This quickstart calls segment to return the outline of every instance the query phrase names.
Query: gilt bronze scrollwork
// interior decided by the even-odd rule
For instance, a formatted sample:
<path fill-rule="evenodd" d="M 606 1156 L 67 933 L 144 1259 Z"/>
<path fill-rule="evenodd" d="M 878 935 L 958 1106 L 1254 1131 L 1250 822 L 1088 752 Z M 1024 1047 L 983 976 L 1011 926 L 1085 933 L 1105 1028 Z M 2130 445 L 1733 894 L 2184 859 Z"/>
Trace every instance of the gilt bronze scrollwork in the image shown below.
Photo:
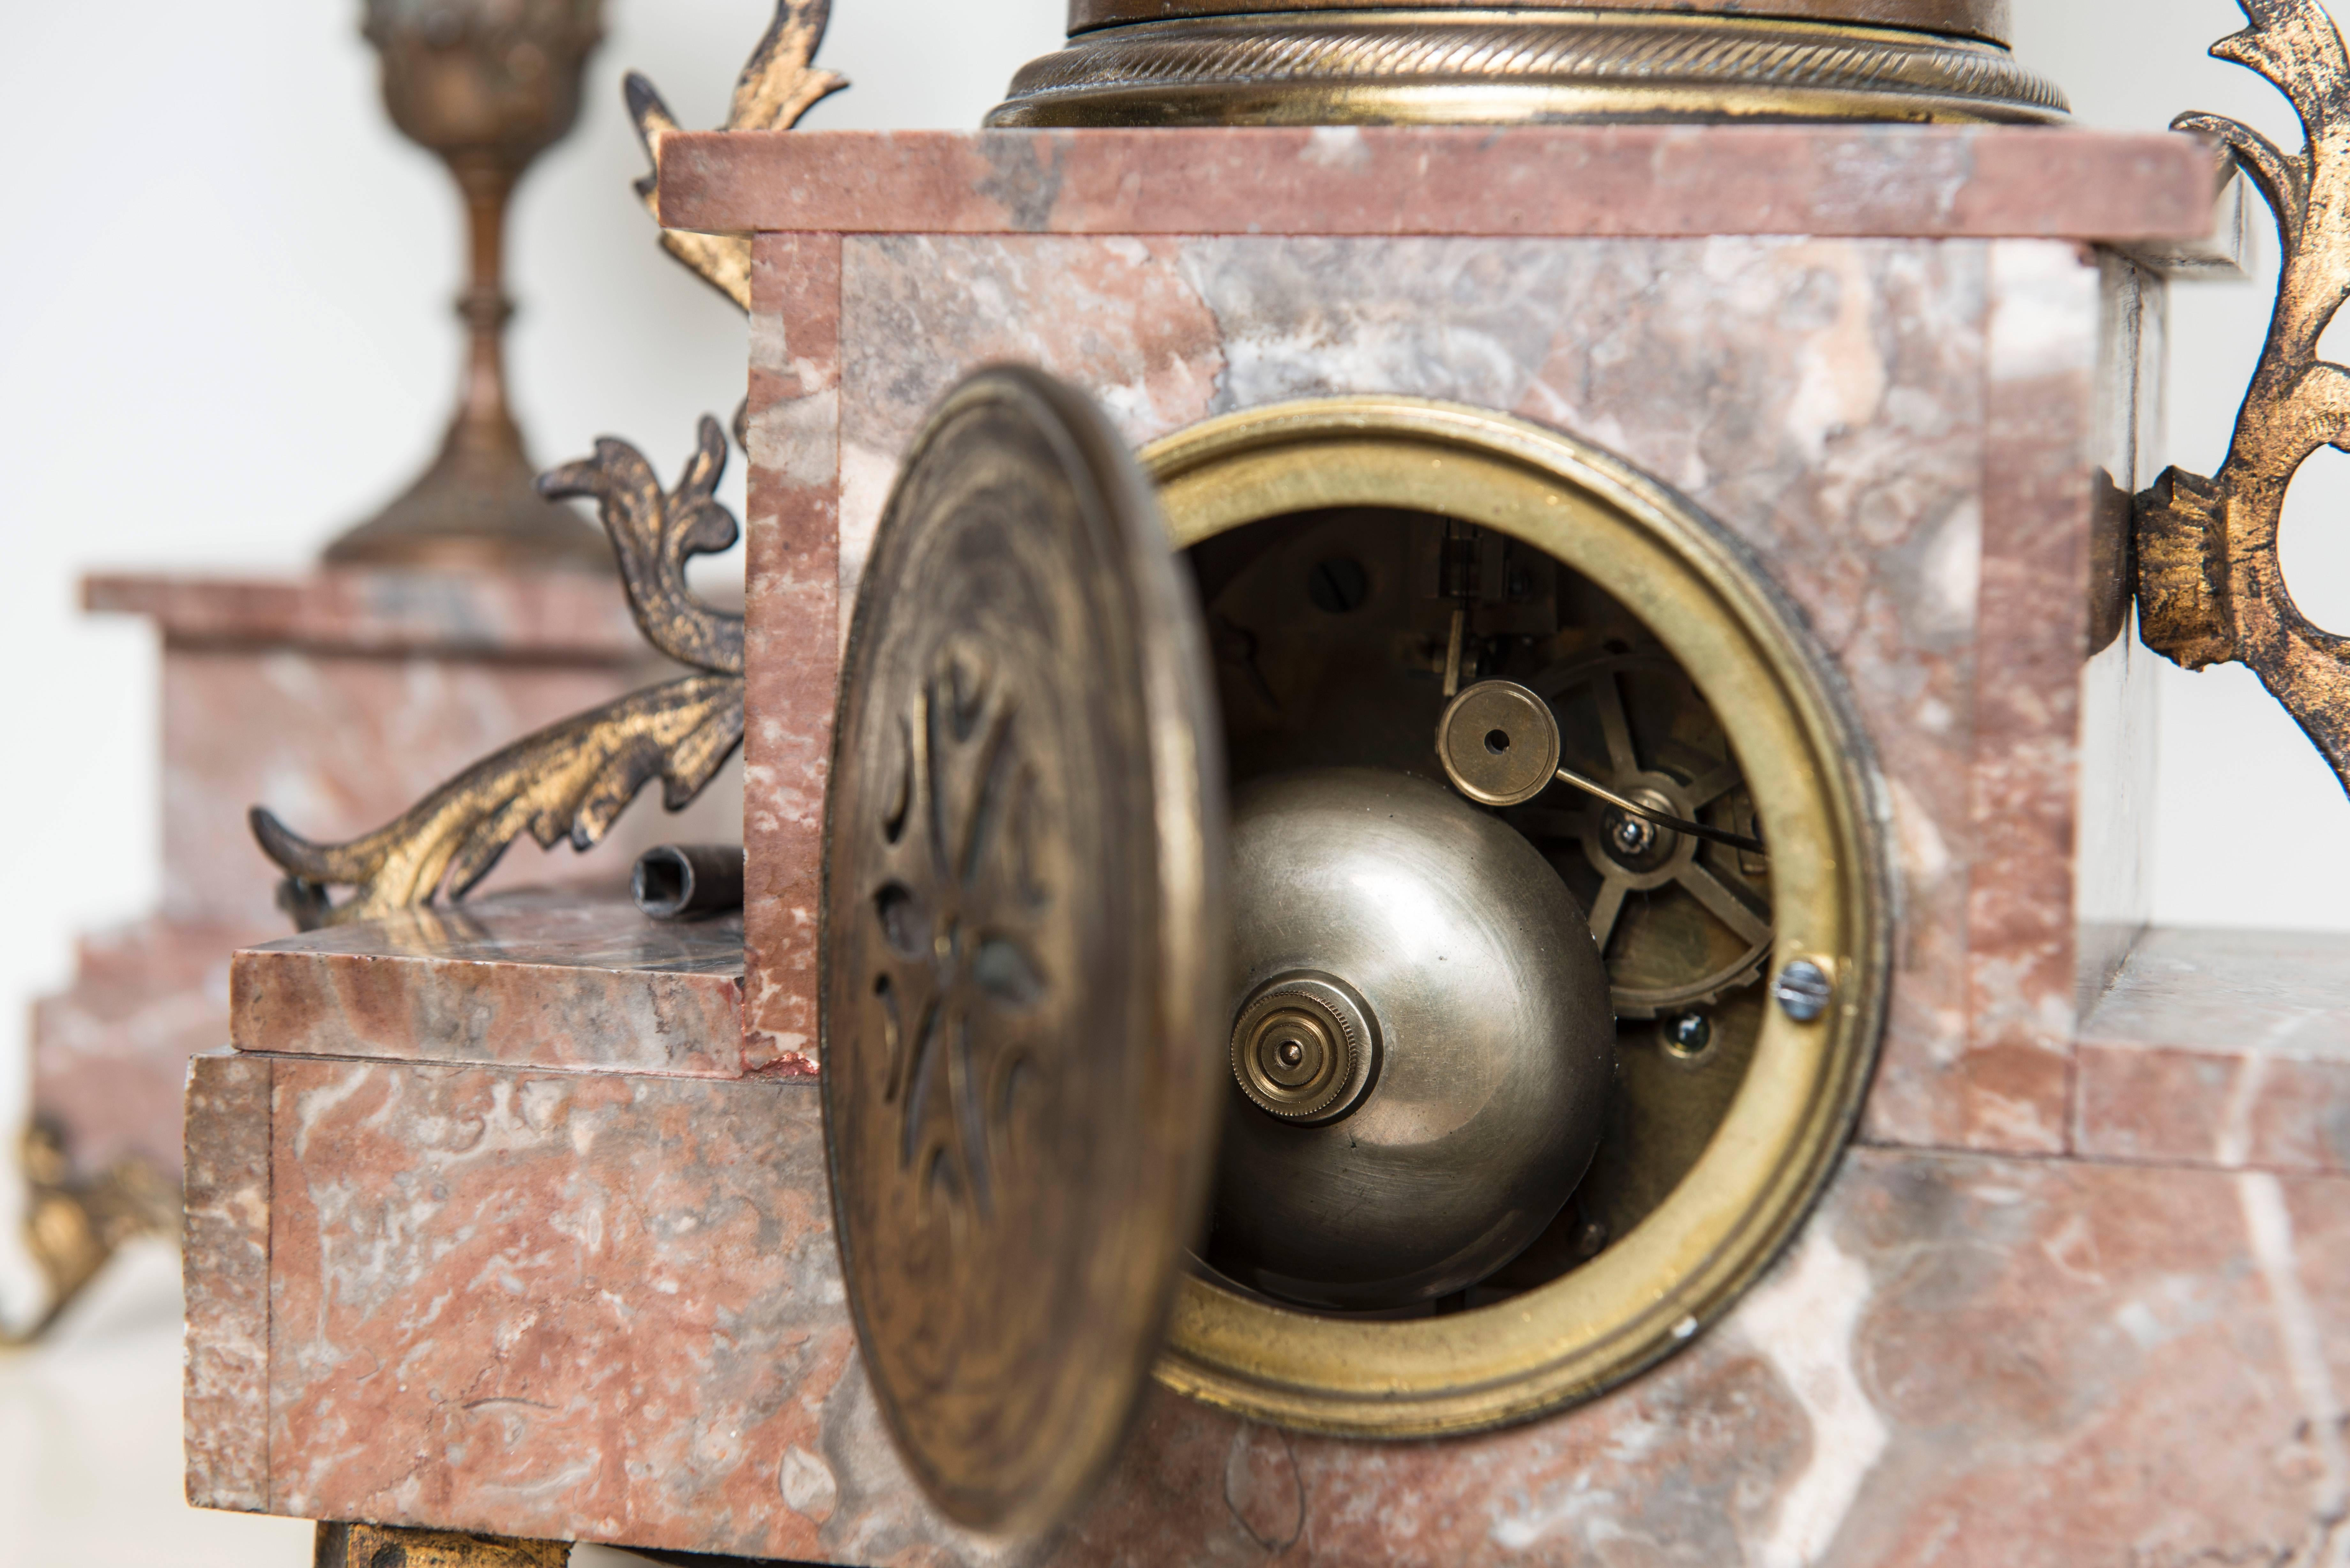
<path fill-rule="evenodd" d="M 830 0 L 782 0 L 773 23 L 739 78 L 723 129 L 729 131 L 789 130 L 817 102 L 849 85 L 846 78 L 811 64 L 827 26 Z M 665 229 L 660 234 L 663 249 L 747 312 L 751 309 L 751 240 L 745 235 L 715 235 Z M 650 81 L 632 71 L 623 80 L 628 107 L 654 171 L 634 184 L 635 192 L 659 223 L 658 151 L 661 139 L 680 127 Z"/>
<path fill-rule="evenodd" d="M 702 790 L 740 743 L 743 731 L 743 617 L 706 606 L 685 585 L 685 563 L 692 555 L 729 549 L 740 533 L 735 518 L 712 497 L 726 461 L 724 437 L 714 419 L 702 419 L 698 451 L 675 488 L 663 493 L 643 455 L 622 441 L 601 440 L 595 456 L 542 475 L 539 487 L 548 497 L 596 496 L 641 632 L 655 648 L 700 672 L 647 689 L 543 729 L 464 770 L 384 827 L 345 844 L 321 845 L 304 840 L 262 806 L 253 808 L 249 820 L 265 853 L 286 872 L 278 900 L 303 929 L 379 917 L 430 902 L 443 885 L 458 898 L 487 875 L 507 846 L 526 830 L 546 848 L 567 837 L 580 851 L 598 844 L 643 785 L 659 776 L 669 809 L 681 809 Z M 329 888 L 353 887 L 350 898 L 333 903 Z"/>
<path fill-rule="evenodd" d="M 2251 26 L 2218 42 L 2210 53 L 2257 71 L 2287 96 L 2304 128 L 2304 147 L 2291 154 L 2240 122 L 2199 112 L 2178 117 L 2173 127 L 2213 135 L 2225 144 L 2275 213 L 2282 254 L 2277 298 L 2266 343 L 2243 403 L 2227 460 L 2210 479 L 2171 468 L 2138 501 L 2137 583 L 2142 638 L 2150 647 L 2189 670 L 2233 660 L 2246 664 L 2295 719 L 2350 792 L 2350 640 L 2313 625 L 2293 603 L 2278 556 L 2279 532 L 2289 487 L 2300 467 L 2323 446 L 2350 451 L 2350 369 L 2320 357 L 2320 339 L 2350 294 L 2350 59 L 2336 26 L 2318 0 L 2239 0 Z"/>
<path fill-rule="evenodd" d="M 538 731 L 463 770 L 390 824 L 345 844 L 313 844 L 259 805 L 248 815 L 263 850 L 285 873 L 278 899 L 301 929 L 371 919 L 430 904 L 442 889 L 461 899 L 525 831 L 547 848 L 567 838 L 583 852 L 601 841 L 623 809 L 656 777 L 671 811 L 691 803 L 739 746 L 743 733 L 743 618 L 702 603 L 685 583 L 689 557 L 729 550 L 741 534 L 736 518 L 713 496 L 726 462 L 726 436 L 713 418 L 701 421 L 696 450 L 676 486 L 664 493 L 651 465 L 633 445 L 607 437 L 590 457 L 541 475 L 536 488 L 546 500 L 596 498 L 639 627 L 650 644 L 697 672 L 646 689 Z M 780 0 L 774 20 L 737 81 L 727 129 L 784 130 L 847 80 L 811 63 L 828 21 L 828 0 Z M 750 303 L 748 240 L 664 232 L 663 244 L 676 258 L 747 310 Z M 650 152 L 676 124 L 648 81 L 632 73 L 627 79 L 627 101 Z M 657 211 L 654 179 L 634 188 Z M 338 886 L 353 891 L 336 902 Z"/>

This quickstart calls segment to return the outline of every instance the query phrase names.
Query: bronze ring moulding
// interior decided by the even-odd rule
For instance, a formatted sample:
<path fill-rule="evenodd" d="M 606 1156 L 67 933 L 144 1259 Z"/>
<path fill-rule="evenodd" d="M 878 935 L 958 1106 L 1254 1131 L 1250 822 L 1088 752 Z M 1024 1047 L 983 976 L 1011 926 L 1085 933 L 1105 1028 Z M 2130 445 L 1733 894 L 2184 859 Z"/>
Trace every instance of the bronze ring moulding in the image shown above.
<path fill-rule="evenodd" d="M 1022 67 L 987 123 L 1005 127 L 1779 120 L 2060 122 L 2069 109 L 2058 88 L 2012 59 L 2005 0 L 1599 0 L 1573 6 L 1538 0 L 1512 5 L 1372 5 L 1348 0 L 1071 0 L 1068 45 Z"/>

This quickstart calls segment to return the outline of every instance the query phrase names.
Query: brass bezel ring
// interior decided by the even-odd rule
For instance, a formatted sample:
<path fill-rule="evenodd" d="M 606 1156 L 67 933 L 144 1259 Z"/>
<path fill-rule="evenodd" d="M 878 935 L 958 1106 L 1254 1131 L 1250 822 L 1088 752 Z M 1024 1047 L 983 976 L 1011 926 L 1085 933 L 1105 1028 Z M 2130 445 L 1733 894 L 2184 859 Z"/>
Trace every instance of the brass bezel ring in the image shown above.
<path fill-rule="evenodd" d="M 995 128 L 1173 126 L 1731 121 L 1736 120 L 2063 123 L 2070 115 L 2063 92 L 1996 44 L 1897 27 L 1843 22 L 1654 11 L 1396 6 L 1280 12 L 1141 21 L 1087 31 L 1022 67 L 983 123 Z"/>
<path fill-rule="evenodd" d="M 1341 1437 L 1405 1438 L 1473 1431 L 1532 1418 L 1589 1398 L 1653 1366 L 1727 1312 L 1794 1235 L 1841 1157 L 1871 1075 L 1886 1005 L 1893 912 L 1883 793 L 1866 738 L 1827 658 L 1748 550 L 1689 501 L 1600 449 L 1523 420 L 1466 406 L 1392 396 L 1357 396 L 1270 406 L 1209 421 L 1150 444 L 1142 453 L 1179 548 L 1264 518 L 1338 505 L 1418 508 L 1499 530 L 1548 551 L 1632 609 L 1684 667 L 1723 722 L 1772 839 L 1775 972 L 1800 956 L 1822 965 L 1835 986 L 1825 1015 L 1807 1024 L 1768 1008 L 1751 1070 L 1698 1166 L 1644 1222 L 1573 1273 L 1498 1304 L 1421 1321 L 1371 1321 L 1315 1316 L 1247 1298 L 1195 1275 L 1184 1281 L 1156 1376 L 1177 1391 L 1255 1419 Z"/>

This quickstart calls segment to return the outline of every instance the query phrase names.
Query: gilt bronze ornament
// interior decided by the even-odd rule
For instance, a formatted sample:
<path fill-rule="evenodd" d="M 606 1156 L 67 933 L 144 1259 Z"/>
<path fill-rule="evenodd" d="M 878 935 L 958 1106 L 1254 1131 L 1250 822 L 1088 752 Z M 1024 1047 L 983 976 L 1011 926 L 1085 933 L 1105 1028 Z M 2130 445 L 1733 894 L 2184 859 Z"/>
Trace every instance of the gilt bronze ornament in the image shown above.
<path fill-rule="evenodd" d="M 527 831 L 546 848 L 566 838 L 583 852 L 598 842 L 646 783 L 660 777 L 669 810 L 681 809 L 703 788 L 741 742 L 743 723 L 743 618 L 706 606 L 686 587 L 685 566 L 691 556 L 730 549 L 740 533 L 734 517 L 712 496 L 725 466 L 725 437 L 714 419 L 703 417 L 697 452 L 675 487 L 664 493 L 646 459 L 624 441 L 601 440 L 595 457 L 554 470 L 538 483 L 548 497 L 593 496 L 598 501 L 639 629 L 653 647 L 699 672 L 647 689 L 537 732 L 467 769 L 383 828 L 342 845 L 318 845 L 301 838 L 263 806 L 251 809 L 252 828 L 267 856 L 287 873 L 278 898 L 302 929 L 379 917 L 428 903 L 444 885 L 458 898 L 489 873 L 510 843 Z M 334 887 L 353 888 L 350 898 L 333 903 Z"/>
<path fill-rule="evenodd" d="M 525 831 L 546 848 L 566 839 L 582 852 L 597 844 L 644 785 L 659 777 L 669 810 L 689 805 L 741 743 L 743 731 L 743 618 L 702 602 L 685 584 L 688 558 L 731 549 L 741 533 L 736 519 L 713 495 L 726 462 L 726 436 L 713 418 L 700 422 L 697 449 L 675 487 L 664 493 L 650 462 L 629 442 L 605 438 L 592 458 L 565 465 L 536 479 L 533 504 L 576 526 L 554 502 L 589 495 L 598 502 L 609 547 L 581 527 L 599 562 L 615 557 L 639 630 L 655 649 L 697 671 L 544 728 L 471 766 L 382 828 L 341 845 L 312 844 L 258 805 L 248 815 L 264 852 L 286 872 L 277 899 L 304 930 L 429 906 L 442 889 L 460 900 Z M 728 129 L 783 129 L 846 80 L 810 64 L 826 27 L 829 0 L 780 0 L 774 20 L 737 81 Z M 515 113 L 501 143 L 467 93 L 504 78 L 476 79 L 444 59 L 437 91 L 478 111 L 474 120 L 404 107 L 411 73 L 387 67 L 387 92 L 399 114 L 438 128 L 453 169 L 496 194 L 495 219 L 521 162 L 498 184 L 492 151 L 546 146 L 576 112 L 577 61 L 594 40 L 592 32 L 574 34 L 572 95 L 543 105 L 537 119 Z M 388 53 L 454 47 L 477 35 L 446 8 L 411 16 L 400 0 L 376 0 L 370 21 Z M 748 309 L 749 241 L 665 233 L 662 243 L 679 261 Z M 675 124 L 648 82 L 631 73 L 627 99 L 650 151 Z M 495 338 L 476 335 L 476 362 L 504 419 Z M 507 73 L 526 78 L 527 41 L 502 33 Z M 567 0 L 581 27 L 592 24 L 599 0 Z M 494 294 L 496 223 L 476 224 L 476 242 L 487 234 Z M 381 518 L 359 533 L 381 539 L 397 535 Z M 523 16 L 550 22 L 558 14 L 536 1 Z M 650 206 L 657 194 L 650 179 L 635 188 Z"/>
<path fill-rule="evenodd" d="M 526 1541 L 459 1532 L 403 1528 L 361 1523 L 321 1522 L 314 1538 L 314 1568 L 565 1568 L 572 1554 L 569 1542 Z"/>
<path fill-rule="evenodd" d="M 50 1330 L 123 1244 L 137 1236 L 176 1235 L 181 1220 L 180 1186 L 144 1158 L 127 1155 L 95 1177 L 76 1176 L 59 1128 L 37 1118 L 25 1132 L 19 1152 L 26 1198 L 23 1238 L 49 1288 L 46 1303 L 30 1324 L 17 1331 L 0 1327 L 0 1348 L 30 1344 Z"/>
<path fill-rule="evenodd" d="M 2350 452 L 2350 369 L 2321 358 L 2321 339 L 2350 293 L 2350 58 L 2336 26 L 2318 0 L 2240 0 L 2251 26 L 2218 42 L 2210 52 L 2258 72 L 2289 99 L 2305 132 L 2303 149 L 2291 154 L 2238 121 L 2199 112 L 2179 116 L 2173 127 L 2213 135 L 2224 143 L 2275 214 L 2282 254 L 2277 297 L 2266 342 L 2240 412 L 2229 456 L 2210 479 L 2170 468 L 2137 503 L 2137 586 L 2142 639 L 2190 670 L 2230 660 L 2246 664 L 2290 712 L 2350 792 L 2350 639 L 2316 628 L 2296 607 L 2283 576 L 2277 544 L 2288 492 L 2300 467 L 2324 446 Z"/>
<path fill-rule="evenodd" d="M 1023 67 L 988 123 L 1000 126 L 1463 123 L 1604 120 L 1808 119 L 2051 121 L 2064 119 L 2067 104 L 2056 87 L 2019 65 L 2006 48 L 2007 8 L 2002 0 L 1531 0 L 1472 5 L 1455 0 L 1372 5 L 1351 0 L 1072 0 L 1067 47 Z"/>
<path fill-rule="evenodd" d="M 723 130 L 788 130 L 814 104 L 850 85 L 845 78 L 811 64 L 827 26 L 830 0 L 783 0 L 770 26 L 738 79 Z M 660 244 L 675 258 L 747 312 L 751 309 L 751 241 L 748 235 L 714 235 L 663 229 Z M 659 222 L 658 157 L 661 139 L 680 128 L 651 82 L 632 71 L 624 79 L 625 101 L 654 171 L 633 186 L 648 212 Z"/>
<path fill-rule="evenodd" d="M 503 282 L 505 219 L 512 192 L 535 158 L 568 132 L 576 118 L 585 62 L 602 35 L 601 0 L 369 0 L 364 33 L 381 57 L 385 106 L 401 133 L 442 158 L 463 195 L 467 224 L 468 284 L 456 306 L 468 337 L 458 406 L 438 454 L 426 472 L 380 514 L 335 540 L 325 555 L 328 565 L 468 569 L 561 566 L 599 571 L 609 568 L 604 542 L 571 510 L 545 499 L 533 488 L 534 467 L 509 405 L 503 337 L 515 307 Z"/>

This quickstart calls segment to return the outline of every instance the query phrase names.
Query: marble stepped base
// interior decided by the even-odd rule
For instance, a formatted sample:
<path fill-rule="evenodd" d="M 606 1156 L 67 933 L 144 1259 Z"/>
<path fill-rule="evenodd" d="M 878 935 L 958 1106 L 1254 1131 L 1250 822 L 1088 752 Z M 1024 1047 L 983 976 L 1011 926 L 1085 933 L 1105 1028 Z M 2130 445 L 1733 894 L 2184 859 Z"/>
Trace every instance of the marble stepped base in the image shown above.
<path fill-rule="evenodd" d="M 616 578 L 573 573 L 517 576 L 327 572 L 299 578 L 209 578 L 120 574 L 92 576 L 83 588 L 88 609 L 151 620 L 162 643 L 163 906 L 152 919 L 83 939 L 73 986 L 36 1003 L 32 1036 L 34 1112 L 59 1132 L 77 1176 L 90 1177 L 128 1158 L 176 1178 L 181 1165 L 179 1097 L 190 1056 L 217 1047 L 226 1033 L 229 954 L 291 929 L 272 900 L 276 873 L 254 845 L 244 814 L 260 803 L 313 838 L 347 837 L 390 819 L 454 771 L 525 732 L 655 678 L 660 668 L 635 628 Z M 486 885 L 618 882 L 640 847 L 680 831 L 650 808 L 626 817 L 613 842 L 587 857 L 518 846 Z M 733 837 L 734 802 L 723 787 L 687 834 Z"/>
<path fill-rule="evenodd" d="M 601 984 L 661 986 L 674 971 L 629 968 L 624 909 L 553 910 L 512 898 L 484 906 L 495 937 L 456 951 L 359 930 L 343 947 L 372 967 L 423 973 L 499 1023 L 471 1039 L 477 1062 L 416 1063 L 323 1028 L 307 1036 L 329 1054 L 215 1053 L 195 1061 L 189 1098 L 190 1498 L 203 1506 L 844 1563 L 992 1563 L 1002 1554 L 928 1516 L 884 1439 L 854 1352 L 830 1238 L 814 1083 L 577 1064 L 553 1071 L 523 1006 L 573 973 L 583 923 L 603 930 Z M 1577 1412 L 1467 1441 L 1377 1446 L 1286 1435 L 1154 1392 L 1110 1487 L 1068 1532 L 1021 1560 L 1073 1564 L 1627 1563 L 2115 1565 L 2285 1560 L 2321 1539 L 2350 1446 L 2336 1390 L 2350 1386 L 2350 1179 L 2305 1171 L 2295 1149 L 2229 1130 L 2156 1164 L 1858 1147 L 1801 1241 L 1724 1324 L 1655 1373 Z M 2165 931 L 2142 949 L 2099 1013 L 2099 1051 L 2152 1053 L 2189 1033 L 2221 1077 L 2292 1061 L 2338 1085 L 2310 1117 L 2350 1119 L 2350 941 Z M 2178 1137 L 2172 1105 L 2085 1095 L 2077 1131 L 2085 1149 Z M 329 945 L 315 939 L 239 955 L 240 1012 L 273 971 L 314 972 Z M 2197 996 L 2258 994 L 2261 1016 L 2220 1029 Z M 648 930 L 654 966 L 674 957 L 674 933 Z"/>

